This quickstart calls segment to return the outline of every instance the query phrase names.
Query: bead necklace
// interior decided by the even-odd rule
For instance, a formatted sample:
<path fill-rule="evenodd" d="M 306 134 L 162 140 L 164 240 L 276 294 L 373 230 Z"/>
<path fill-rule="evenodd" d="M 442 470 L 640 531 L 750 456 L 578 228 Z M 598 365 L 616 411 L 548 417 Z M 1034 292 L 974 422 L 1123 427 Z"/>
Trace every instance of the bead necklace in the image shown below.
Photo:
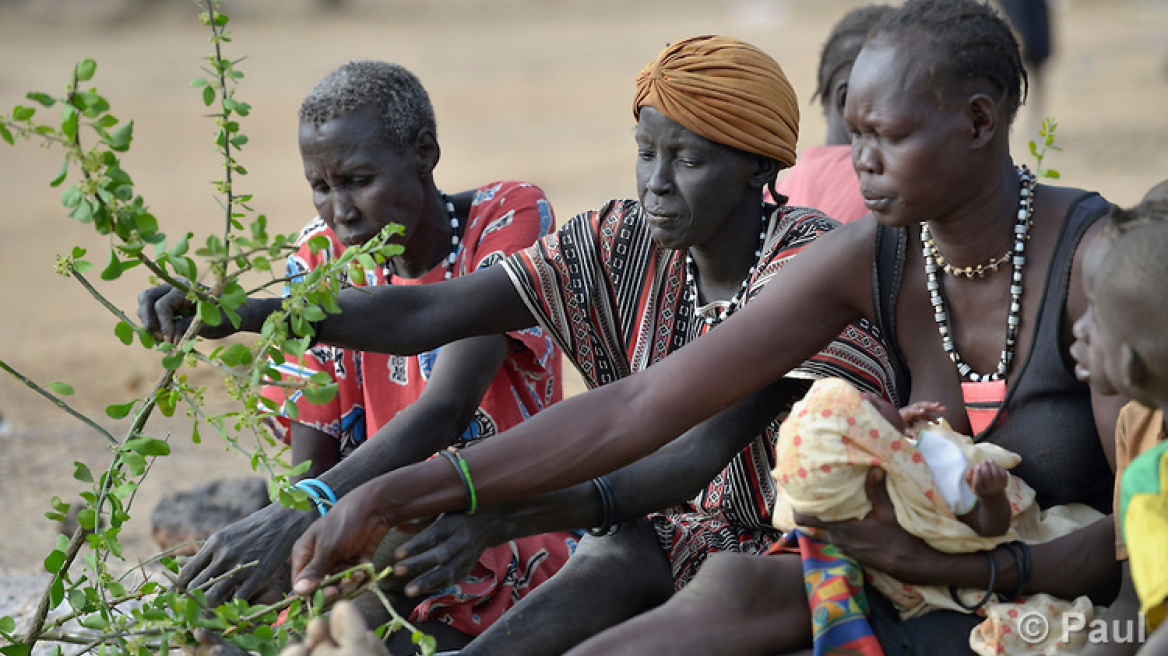
<path fill-rule="evenodd" d="M 930 250 L 937 263 L 945 273 L 955 277 L 964 277 L 968 279 L 983 278 L 988 274 L 997 272 L 1001 266 L 1009 259 L 1013 251 L 1009 249 L 1001 256 L 992 260 L 985 264 L 964 267 L 964 268 L 952 266 L 935 245 L 935 241 L 930 238 L 925 244 Z"/>
<path fill-rule="evenodd" d="M 447 210 L 452 232 L 451 237 L 451 249 L 449 255 L 445 258 L 446 268 L 444 279 L 450 279 L 453 274 L 453 268 L 456 261 L 460 246 L 461 240 L 461 224 L 456 215 L 455 207 L 453 202 L 448 195 L 440 191 Z"/>
<path fill-rule="evenodd" d="M 1012 362 L 1020 319 L 1022 288 L 1022 272 L 1025 261 L 1024 251 L 1033 215 L 1034 182 L 1030 170 L 1024 165 L 1017 170 L 1020 180 L 1019 205 L 1014 230 L 1014 243 L 1012 251 L 1012 280 L 1010 288 L 1010 304 L 1008 313 L 1006 342 L 997 367 L 993 373 L 981 374 L 974 372 L 971 366 L 962 360 L 952 339 L 941 278 L 937 274 L 939 266 L 927 222 L 921 223 L 921 241 L 930 300 L 944 349 L 957 368 L 959 376 L 972 382 L 998 381 L 1005 377 Z"/>
<path fill-rule="evenodd" d="M 712 326 L 724 320 L 734 312 L 747 298 L 751 282 L 765 246 L 767 231 L 769 224 L 769 219 L 764 202 L 761 214 L 761 221 L 762 225 L 759 237 L 759 245 L 754 254 L 754 262 L 749 269 L 738 290 L 726 306 L 716 314 L 707 315 L 703 318 L 706 324 Z M 685 264 L 689 300 L 696 306 L 698 301 L 698 296 L 696 268 L 692 257 L 687 249 Z"/>

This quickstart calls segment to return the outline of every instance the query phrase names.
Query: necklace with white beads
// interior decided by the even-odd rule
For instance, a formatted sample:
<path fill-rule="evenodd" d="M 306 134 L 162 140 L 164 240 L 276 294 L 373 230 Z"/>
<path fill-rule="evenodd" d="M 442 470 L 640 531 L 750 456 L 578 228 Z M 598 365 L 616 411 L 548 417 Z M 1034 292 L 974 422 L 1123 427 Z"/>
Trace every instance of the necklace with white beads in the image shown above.
<path fill-rule="evenodd" d="M 1012 363 L 1020 321 L 1021 299 L 1023 291 L 1022 274 L 1025 258 L 1024 252 L 1033 214 L 1034 181 L 1030 170 L 1024 165 L 1017 169 L 1020 181 L 1019 204 L 1014 227 L 1014 244 L 1012 252 L 1012 275 L 1005 347 L 995 371 L 987 374 L 979 374 L 959 356 L 952 338 L 941 276 L 938 275 L 939 266 L 935 256 L 935 250 L 927 222 L 921 223 L 921 241 L 930 300 L 944 349 L 957 368 L 959 374 L 962 378 L 972 382 L 996 381 L 1005 378 Z"/>
<path fill-rule="evenodd" d="M 759 238 L 759 244 L 754 254 L 754 262 L 749 269 L 740 286 L 738 292 L 734 295 L 726 306 L 716 313 L 707 314 L 704 318 L 706 324 L 712 326 L 717 324 L 726 319 L 744 303 L 749 293 L 751 282 L 758 267 L 758 263 L 765 245 L 769 219 L 764 202 L 761 214 L 761 228 Z M 692 257 L 687 249 L 685 262 L 688 294 L 690 300 L 696 306 L 698 302 L 697 275 L 696 266 Z"/>
<path fill-rule="evenodd" d="M 447 194 L 443 192 L 439 192 L 444 200 L 448 215 L 452 232 L 451 235 L 451 248 L 449 253 L 445 260 L 446 269 L 444 279 L 450 279 L 453 275 L 454 267 L 461 244 L 461 224 L 457 217 L 455 207 L 453 202 Z"/>

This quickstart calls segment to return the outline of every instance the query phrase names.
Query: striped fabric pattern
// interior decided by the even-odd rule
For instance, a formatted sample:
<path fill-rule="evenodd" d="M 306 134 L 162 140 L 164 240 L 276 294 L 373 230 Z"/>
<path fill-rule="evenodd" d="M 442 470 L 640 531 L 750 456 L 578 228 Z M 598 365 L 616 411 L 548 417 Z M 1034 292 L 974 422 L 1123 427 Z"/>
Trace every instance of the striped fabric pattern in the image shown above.
<path fill-rule="evenodd" d="M 659 248 L 654 242 L 638 201 L 617 200 L 573 218 L 559 230 L 502 263 L 533 315 L 593 387 L 609 383 L 645 368 L 710 330 L 686 294 L 685 252 Z M 711 552 L 728 550 L 762 554 L 779 536 L 771 525 L 771 512 L 776 492 L 770 473 L 774 465 L 773 445 L 786 408 L 781 408 L 771 426 L 743 451 L 688 504 L 651 516 L 671 561 L 677 586 L 684 586 Z M 849 326 L 832 344 L 788 376 L 805 379 L 833 376 L 847 379 L 861 389 L 890 394 L 892 374 L 882 340 L 873 325 L 859 321 Z M 839 224 L 816 210 L 786 206 L 772 209 L 771 232 L 750 286 L 749 302 L 796 253 L 820 235 Z"/>

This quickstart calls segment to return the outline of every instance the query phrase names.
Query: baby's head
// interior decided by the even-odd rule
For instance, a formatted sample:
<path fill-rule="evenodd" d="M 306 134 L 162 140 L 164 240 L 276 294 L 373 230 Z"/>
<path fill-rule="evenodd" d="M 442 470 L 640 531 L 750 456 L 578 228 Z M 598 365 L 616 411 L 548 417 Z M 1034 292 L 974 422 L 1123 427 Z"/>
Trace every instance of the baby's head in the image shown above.
<path fill-rule="evenodd" d="M 895 405 L 880 395 L 870 392 L 865 392 L 861 395 L 863 400 L 869 403 L 899 432 L 904 433 L 907 429 L 903 419 L 899 411 Z"/>
<path fill-rule="evenodd" d="M 1071 351 L 1077 363 L 1076 375 L 1087 381 L 1096 392 L 1104 394 L 1121 394 L 1154 408 L 1168 406 L 1168 339 L 1164 336 L 1168 323 L 1168 201 L 1152 199 L 1129 209 L 1114 208 L 1104 228 L 1089 247 L 1084 259 L 1083 282 L 1088 301 L 1088 311 L 1075 323 L 1074 332 L 1076 339 Z"/>

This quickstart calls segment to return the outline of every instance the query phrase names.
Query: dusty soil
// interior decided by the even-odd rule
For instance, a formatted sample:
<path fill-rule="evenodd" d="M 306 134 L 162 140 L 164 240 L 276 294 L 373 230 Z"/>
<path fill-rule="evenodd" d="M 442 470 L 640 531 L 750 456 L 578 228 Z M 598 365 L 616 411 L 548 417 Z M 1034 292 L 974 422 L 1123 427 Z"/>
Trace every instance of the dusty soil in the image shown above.
<path fill-rule="evenodd" d="M 834 19 L 859 1 L 707 0 L 493 0 L 350 0 L 339 9 L 325 9 L 312 0 L 282 0 L 278 3 L 232 2 L 234 40 L 226 49 L 247 75 L 237 93 L 254 107 L 242 130 L 252 138 L 240 158 L 250 172 L 239 184 L 278 231 L 293 232 L 313 215 L 296 148 L 296 109 L 303 94 L 326 72 L 347 59 L 369 57 L 400 62 L 418 73 L 434 98 L 443 150 L 438 182 L 453 191 L 493 178 L 533 180 L 547 191 L 561 220 L 610 198 L 634 194 L 630 104 L 633 75 L 668 41 L 698 33 L 732 33 L 764 47 L 780 61 L 804 99 L 803 145 L 822 140 L 822 118 L 809 101 L 819 47 Z M 120 118 L 135 119 L 135 143 L 123 162 L 166 231 L 207 235 L 223 222 L 209 182 L 220 174 L 211 146 L 212 127 L 189 80 L 196 77 L 209 45 L 193 4 L 176 0 L 9 0 L 0 2 L 0 111 L 6 112 L 30 90 L 58 91 L 78 59 L 91 56 L 99 63 L 95 84 Z M 0 240 L 0 359 L 38 382 L 67 381 L 78 390 L 69 402 L 93 417 L 103 417 L 102 408 L 147 392 L 161 369 L 154 353 L 122 346 L 111 333 L 115 321 L 75 283 L 53 273 L 55 258 L 78 244 L 98 253 L 106 241 L 66 217 L 49 182 L 60 164 L 59 154 L 28 144 L 0 148 L 0 223 L 7 238 Z M 1168 173 L 1168 8 L 1163 0 L 1066 0 L 1056 3 L 1057 54 L 1048 74 L 1046 113 L 1057 118 L 1059 151 L 1048 160 L 1068 184 L 1098 189 L 1115 202 L 1129 205 Z M 34 573 L 55 541 L 54 525 L 42 517 L 51 496 L 75 494 L 74 460 L 104 468 L 110 457 L 103 439 L 6 375 L 0 379 L 0 410 L 10 427 L 0 435 L 0 571 Z M 153 435 L 171 435 L 175 454 L 158 461 L 139 494 L 123 542 L 131 560 L 152 553 L 148 515 L 160 495 L 216 477 L 250 474 L 248 463 L 211 436 L 193 446 L 185 419 L 152 423 Z M 124 280 L 100 285 L 101 291 L 130 314 L 145 279 L 134 269 Z M 225 407 L 216 376 L 205 375 L 214 407 Z M 124 422 L 102 421 L 114 434 L 125 430 Z M 1024 112 L 1018 133 L 1033 119 Z M 1020 147 L 1018 160 L 1033 163 Z M 1014 134 L 1019 146 L 1029 134 Z"/>

